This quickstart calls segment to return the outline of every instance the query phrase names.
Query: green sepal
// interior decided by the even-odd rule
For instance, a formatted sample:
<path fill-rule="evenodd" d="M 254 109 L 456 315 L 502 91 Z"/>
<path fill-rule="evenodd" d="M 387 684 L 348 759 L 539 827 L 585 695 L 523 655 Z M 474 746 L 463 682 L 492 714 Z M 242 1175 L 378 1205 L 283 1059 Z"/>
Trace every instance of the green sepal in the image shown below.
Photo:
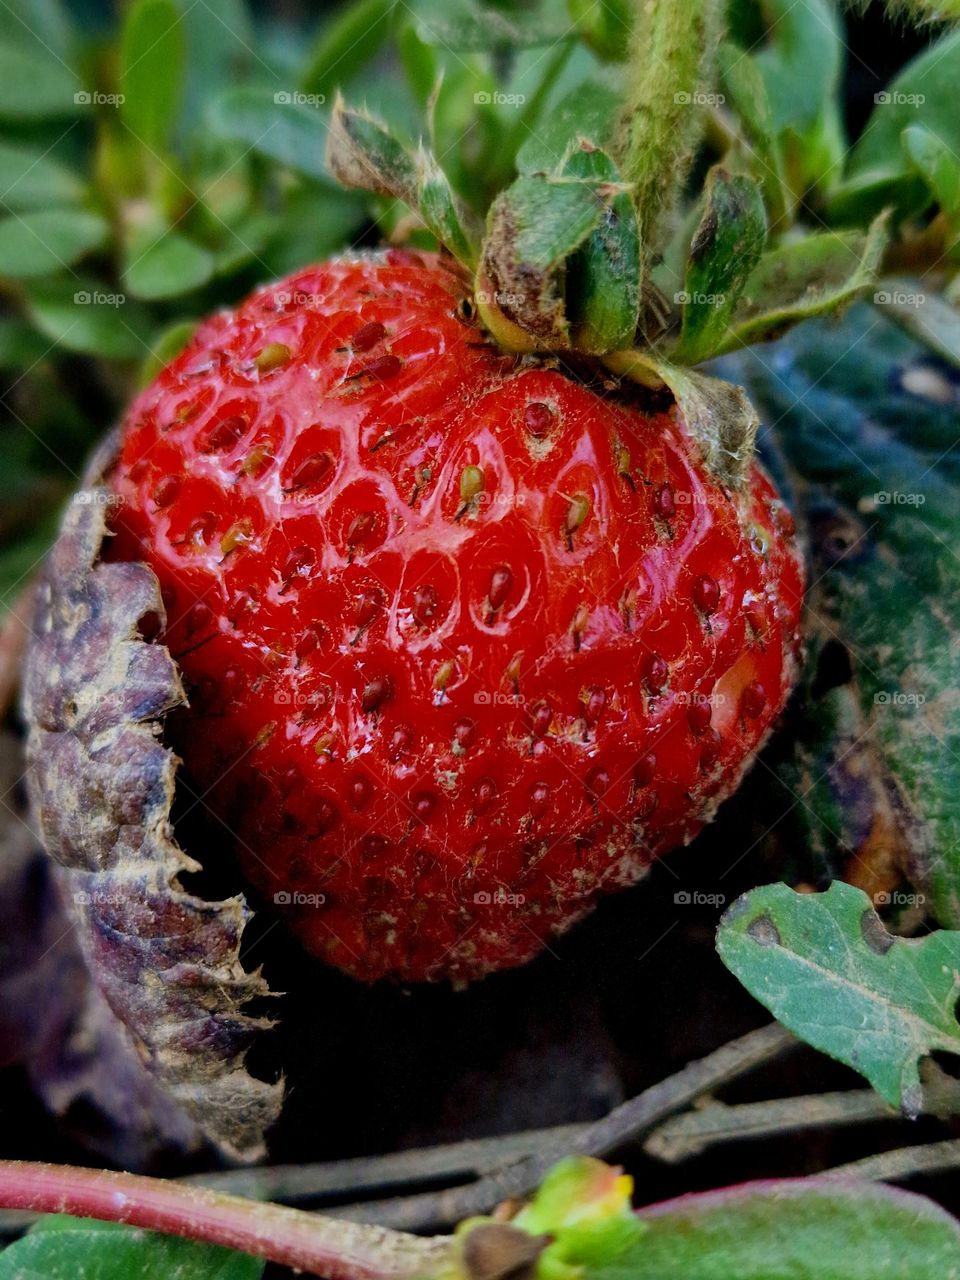
<path fill-rule="evenodd" d="M 708 175 L 705 192 L 705 211 L 691 243 L 683 291 L 677 299 L 682 305 L 681 335 L 670 359 L 681 363 L 694 364 L 706 359 L 723 348 L 735 308 L 750 275 L 760 259 L 766 237 L 767 223 L 763 201 L 758 184 L 746 176 L 734 176 L 717 166 Z"/>
<path fill-rule="evenodd" d="M 605 206 L 598 224 L 567 264 L 567 315 L 576 349 L 596 354 L 631 346 L 635 338 L 639 316 L 640 294 L 640 245 L 638 224 L 629 193 L 623 188 L 618 170 L 607 153 L 582 140 L 565 158 L 560 167 L 561 174 L 619 188 Z"/>
<path fill-rule="evenodd" d="M 432 155 L 421 143 L 415 153 L 408 150 L 383 123 L 366 111 L 349 108 L 338 93 L 330 118 L 326 157 L 328 170 L 344 186 L 400 200 L 418 214 L 430 232 L 457 257 L 471 268 L 477 259 L 477 233 L 470 213 L 454 193 L 446 176 Z"/>

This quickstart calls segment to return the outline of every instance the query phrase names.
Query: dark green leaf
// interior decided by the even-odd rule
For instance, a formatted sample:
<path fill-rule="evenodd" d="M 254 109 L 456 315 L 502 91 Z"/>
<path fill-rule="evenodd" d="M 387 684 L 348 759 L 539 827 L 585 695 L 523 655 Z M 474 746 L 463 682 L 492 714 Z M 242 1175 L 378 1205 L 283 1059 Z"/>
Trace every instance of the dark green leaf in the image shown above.
<path fill-rule="evenodd" d="M 955 153 L 960 153 L 960 121 L 956 109 L 956 88 L 960 72 L 960 30 L 944 36 L 914 59 L 897 75 L 888 88 L 877 95 L 877 102 L 863 133 L 853 149 L 848 166 L 850 177 L 896 179 L 908 174 L 912 166 L 900 143 L 902 131 L 912 126 L 922 126 Z"/>
<path fill-rule="evenodd" d="M 610 198 L 598 225 L 568 263 L 567 314 L 578 350 L 600 353 L 630 347 L 635 339 L 638 321 L 640 289 L 640 250 L 638 225 L 629 192 L 624 188 Z M 622 185 L 619 172 L 607 154 L 591 145 L 572 150 L 560 169 L 562 174 L 587 180 L 594 184 Z"/>
<path fill-rule="evenodd" d="M 610 140 L 621 105 L 621 97 L 616 91 L 595 81 L 585 81 L 570 92 L 526 140 L 517 153 L 516 161 L 518 172 L 522 174 L 545 173 L 553 171 L 561 162 L 577 138 L 582 137 L 604 147 Z"/>
<path fill-rule="evenodd" d="M 803 319 L 834 313 L 857 297 L 875 286 L 877 272 L 887 240 L 887 219 L 880 214 L 866 235 L 855 232 L 810 234 L 763 255 L 747 281 L 725 337 L 717 346 L 721 352 L 779 336 L 788 328 Z"/>
<path fill-rule="evenodd" d="M 158 231 L 136 237 L 130 248 L 121 277 L 121 286 L 135 297 L 150 300 L 175 297 L 206 284 L 214 273 L 214 259 L 211 253 L 175 230 Z"/>
<path fill-rule="evenodd" d="M 11 318 L 2 318 L 0 322 L 0 370 L 17 370 L 22 373 L 30 368 L 50 351 L 50 343 L 27 324 Z"/>
<path fill-rule="evenodd" d="M 36 1229 L 0 1254 L 0 1280 L 78 1280 L 128 1280 L 135 1275 L 138 1280 L 172 1280 L 176 1277 L 192 1280 L 258 1280 L 265 1264 L 260 1260 L 228 1250 L 128 1227 L 76 1219 L 43 1220 L 43 1229 Z"/>
<path fill-rule="evenodd" d="M 48 275 L 71 265 L 87 253 L 105 243 L 109 234 L 109 225 L 99 216 L 85 211 L 72 209 L 53 209 L 0 218 L 0 275 L 16 279 Z"/>
<path fill-rule="evenodd" d="M 82 93 L 81 81 L 67 65 L 41 48 L 19 49 L 3 43 L 0 47 L 0 118 L 32 120 L 74 114 L 78 108 L 77 95 Z"/>
<path fill-rule="evenodd" d="M 745 383 L 766 420 L 777 423 L 787 482 L 798 490 L 797 511 L 809 526 L 811 591 L 807 625 L 808 669 L 813 687 L 804 701 L 792 752 L 776 771 L 786 786 L 776 813 L 790 813 L 784 843 L 813 850 L 873 892 L 900 892 L 899 867 L 919 881 L 924 907 L 952 929 L 960 927 L 960 732 L 956 692 L 960 685 L 960 565 L 956 551 L 960 459 L 956 447 L 960 377 L 883 317 L 887 307 L 854 307 L 840 325 L 803 325 L 779 346 L 724 362 L 724 375 Z M 922 313 L 926 297 L 915 285 L 911 303 Z"/>
<path fill-rule="evenodd" d="M 344 85 L 376 55 L 390 34 L 397 0 L 359 0 L 344 6 L 322 31 L 301 78 L 301 86 L 305 92 L 331 99 L 337 88 Z"/>
<path fill-rule="evenodd" d="M 676 1277 L 692 1280 L 929 1280 L 960 1275 L 960 1227 L 947 1212 L 923 1197 L 881 1186 L 810 1178 L 793 1181 L 758 1183 L 689 1196 L 641 1211 L 638 1217 L 647 1230 L 630 1254 L 613 1261 L 598 1274 L 591 1271 L 591 1280 L 660 1280 Z"/>
<path fill-rule="evenodd" d="M 720 47 L 718 59 L 724 91 L 739 115 L 752 146 L 755 160 L 753 172 L 761 183 L 772 221 L 776 222 L 785 215 L 787 204 L 782 161 L 776 137 L 773 116 L 765 82 L 754 59 L 729 42 L 724 42 Z"/>
<path fill-rule="evenodd" d="M 245 0 L 203 0 L 195 4 L 189 2 L 185 5 L 183 24 L 185 31 L 186 63 L 183 119 L 189 123 L 200 119 L 208 101 L 231 86 L 246 79 L 252 71 L 265 71 L 264 55 L 254 32 Z"/>
<path fill-rule="evenodd" d="M 775 134 L 792 127 L 801 136 L 815 128 L 826 103 L 833 101 L 839 84 L 843 50 L 836 7 L 827 0 L 767 0 L 763 10 L 769 36 L 768 43 L 753 56 L 764 83 L 772 114 Z"/>
<path fill-rule="evenodd" d="M 717 166 L 709 173 L 705 190 L 705 211 L 691 243 L 683 290 L 677 299 L 682 305 L 681 338 L 670 359 L 694 365 L 717 352 L 727 340 L 732 315 L 749 276 L 760 259 L 767 230 L 765 210 L 759 188 L 752 178 L 733 176 Z"/>
<path fill-rule="evenodd" d="M 254 151 L 306 175 L 317 178 L 328 177 L 323 157 L 327 137 L 326 114 L 317 107 L 294 99 L 294 94 L 286 90 L 242 87 L 225 92 L 212 103 L 208 115 L 210 127 L 222 137 L 240 140 Z"/>
<path fill-rule="evenodd" d="M 743 984 L 784 1025 L 813 1046 L 860 1072 L 889 1103 L 914 1116 L 922 1110 L 921 1060 L 936 1052 L 960 1055 L 960 1029 L 955 1012 L 960 989 L 960 932 L 941 931 L 915 940 L 889 935 L 864 892 L 838 880 L 823 894 L 800 894 L 783 884 L 767 885 L 742 896 L 722 917 L 716 946 L 722 959 Z"/>
<path fill-rule="evenodd" d="M 68 61 L 73 34 L 62 4 L 57 0 L 5 0 L 0 9 L 0 44 L 23 50 L 36 55 L 45 54 Z"/>
<path fill-rule="evenodd" d="M 913 125 L 904 130 L 900 140 L 908 159 L 927 184 L 931 194 L 945 214 L 953 220 L 960 211 L 960 158 L 935 134 L 923 126 Z"/>
<path fill-rule="evenodd" d="M 150 150 L 162 150 L 169 138 L 182 95 L 186 52 L 183 12 L 173 0 L 136 0 L 126 16 L 121 37 L 119 90 L 125 96 L 121 108 L 124 120 L 138 139 Z"/>
<path fill-rule="evenodd" d="M 123 294 L 107 292 L 99 282 L 71 279 L 63 281 L 37 283 L 29 288 L 27 301 L 30 317 L 39 330 L 60 347 L 69 351 L 118 359 L 141 358 L 149 352 L 149 320 L 136 305 L 128 302 Z"/>
<path fill-rule="evenodd" d="M 30 209 L 68 205 L 78 202 L 84 194 L 83 182 L 77 174 L 60 164 L 48 154 L 39 150 L 32 150 L 0 142 L 0 204 L 8 210 L 18 212 Z"/>

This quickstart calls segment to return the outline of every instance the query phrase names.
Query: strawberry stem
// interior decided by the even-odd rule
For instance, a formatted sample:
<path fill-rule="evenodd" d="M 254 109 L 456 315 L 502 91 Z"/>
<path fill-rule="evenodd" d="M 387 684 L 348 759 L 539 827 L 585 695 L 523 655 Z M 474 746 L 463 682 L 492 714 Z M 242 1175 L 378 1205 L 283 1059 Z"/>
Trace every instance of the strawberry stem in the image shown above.
<path fill-rule="evenodd" d="M 423 1238 L 392 1230 L 330 1218 L 167 1181 L 122 1173 L 17 1161 L 0 1161 L 0 1207 L 44 1213 L 61 1213 L 125 1224 L 229 1248 L 332 1280 L 403 1280 L 451 1273 L 454 1244 L 450 1237 Z"/>
<path fill-rule="evenodd" d="M 724 6 L 720 0 L 670 0 L 666 3 L 639 3 L 630 43 L 627 97 L 620 130 L 617 158 L 625 181 L 632 182 L 646 269 L 656 247 L 660 218 L 680 192 L 687 175 L 695 149 L 706 126 L 712 68 L 720 36 Z"/>

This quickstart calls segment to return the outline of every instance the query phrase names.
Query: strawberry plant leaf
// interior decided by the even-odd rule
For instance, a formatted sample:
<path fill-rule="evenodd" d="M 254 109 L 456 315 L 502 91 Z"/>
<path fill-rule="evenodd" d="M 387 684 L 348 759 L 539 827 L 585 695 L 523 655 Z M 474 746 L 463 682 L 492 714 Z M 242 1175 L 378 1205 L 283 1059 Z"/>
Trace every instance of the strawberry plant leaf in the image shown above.
<path fill-rule="evenodd" d="M 787 203 L 781 154 L 775 135 L 773 116 L 766 85 L 756 62 L 730 41 L 723 41 L 718 52 L 718 62 L 722 85 L 733 106 L 738 113 L 754 150 L 756 161 L 751 167 L 752 175 L 760 182 L 773 223 L 785 216 Z"/>
<path fill-rule="evenodd" d="M 868 897 L 861 890 L 838 880 L 823 894 L 801 894 L 780 883 L 753 890 L 736 901 L 721 918 L 716 945 L 721 959 L 743 984 L 784 1025 L 811 1045 L 859 1071 L 890 1104 L 915 1117 L 922 1108 L 920 1060 L 935 1052 L 960 1054 L 960 1029 L 955 1012 L 960 989 L 960 932 L 940 931 L 918 939 L 899 938 L 887 932 Z"/>
<path fill-rule="evenodd" d="M 956 367 L 960 368 L 960 311 L 947 300 L 936 295 L 920 295 L 917 283 L 907 280 L 884 280 L 875 296 L 878 307 L 908 333 L 918 339 L 930 350 Z M 918 305 L 916 299 L 923 296 L 922 305 Z"/>
<path fill-rule="evenodd" d="M 65 62 L 35 39 L 26 47 L 21 47 L 5 38 L 0 43 L 0 119 L 21 120 L 37 120 L 74 114 L 79 108 L 74 96 L 83 91 L 81 80 Z"/>
<path fill-rule="evenodd" d="M 119 88 L 125 99 L 121 105 L 124 121 L 147 150 L 162 150 L 169 139 L 181 98 L 186 54 L 182 12 L 173 0 L 137 0 L 127 13 L 121 35 Z"/>
<path fill-rule="evenodd" d="M 322 30 L 301 76 L 301 86 L 304 92 L 332 99 L 333 93 L 360 71 L 380 50 L 391 33 L 398 0 L 359 0 L 359 3 L 346 5 Z"/>
<path fill-rule="evenodd" d="M 530 174 L 551 172 L 577 139 L 583 137 L 602 147 L 611 139 L 620 105 L 620 97 L 615 90 L 595 80 L 585 80 L 564 97 L 533 134 L 532 132 L 517 152 L 516 163 L 519 174 Z"/>
<path fill-rule="evenodd" d="M 647 1230 L 632 1250 L 601 1269 L 605 1280 L 664 1280 L 669 1276 L 687 1276 L 702 1280 L 928 1280 L 932 1276 L 960 1278 L 960 1224 L 941 1208 L 922 1196 L 862 1182 L 810 1178 L 759 1183 L 691 1195 L 640 1210 L 638 1217 Z M 600 1280 L 591 1270 L 591 1280 Z"/>
<path fill-rule="evenodd" d="M 78 203 L 84 195 L 84 184 L 80 177 L 42 151 L 0 142 L 0 188 L 4 209 L 14 212 L 64 206 Z"/>
<path fill-rule="evenodd" d="M 718 338 L 716 350 L 727 351 L 780 335 L 789 327 L 801 320 L 833 313 L 873 287 L 887 239 L 887 217 L 881 214 L 875 219 L 868 232 L 835 232 L 813 233 L 765 253 L 759 260 L 748 278 L 725 334 Z"/>
<path fill-rule="evenodd" d="M 954 220 L 960 211 L 960 161 L 950 148 L 940 137 L 924 126 L 915 125 L 906 128 L 901 136 L 901 142 L 908 159 L 927 184 L 931 195 L 949 219 Z"/>
<path fill-rule="evenodd" d="M 576 38 L 564 0 L 537 0 L 521 9 L 484 3 L 480 0 L 420 0 L 414 7 L 418 35 L 426 43 L 443 47 L 455 53 L 472 52 L 489 52 L 497 48 L 524 49 Z"/>
<path fill-rule="evenodd" d="M 724 344 L 733 312 L 750 274 L 760 259 L 767 231 L 766 215 L 759 187 L 751 178 L 731 175 L 719 167 L 713 169 L 707 179 L 704 213 L 690 246 L 683 291 L 679 296 L 682 306 L 681 337 L 670 358 L 683 363 L 695 364 L 707 358 Z"/>
<path fill-rule="evenodd" d="M 210 252 L 177 231 L 156 229 L 133 239 L 127 254 L 127 260 L 121 276 L 121 285 L 135 297 L 150 300 L 175 297 L 199 287 L 209 281 L 214 272 L 214 257 Z"/>
<path fill-rule="evenodd" d="M 27 290 L 27 312 L 35 325 L 55 345 L 68 351 L 117 359 L 140 359 L 148 349 L 150 326 L 149 317 L 137 306 L 128 302 L 123 293 L 108 293 L 99 282 L 81 278 L 36 281 Z"/>
<path fill-rule="evenodd" d="M 745 384 L 765 419 L 775 423 L 785 480 L 795 493 L 794 508 L 809 529 L 811 569 L 807 630 L 809 683 L 791 757 L 777 772 L 789 788 L 778 799 L 777 815 L 789 810 L 790 845 L 815 850 L 820 877 L 831 867 L 873 893 L 898 891 L 905 874 L 923 891 L 921 902 L 945 927 L 960 928 L 960 725 L 953 710 L 960 679 L 960 566 L 953 552 L 960 464 L 954 449 L 960 380 L 927 349 L 884 319 L 888 304 L 871 309 L 856 305 L 838 326 L 802 326 L 780 345 L 723 361 L 723 375 Z M 929 299 L 915 289 L 900 300 L 925 315 Z"/>
<path fill-rule="evenodd" d="M 0 275 L 15 279 L 23 279 L 51 274 L 76 262 L 87 253 L 103 245 L 109 236 L 109 224 L 96 214 L 76 209 L 47 209 L 0 219 Z"/>
<path fill-rule="evenodd" d="M 87 1280 L 126 1280 L 135 1274 L 139 1280 L 168 1280 L 177 1275 L 195 1280 L 258 1280 L 265 1266 L 261 1260 L 233 1251 L 116 1224 L 54 1216 L 42 1219 L 32 1231 L 0 1254 L 0 1280 L 21 1280 L 43 1276 L 45 1280 L 72 1280 L 81 1275 Z"/>
<path fill-rule="evenodd" d="M 329 178 L 323 156 L 327 138 L 326 115 L 319 107 L 296 101 L 291 91 L 241 85 L 220 95 L 210 105 L 207 116 L 210 128 L 221 137 L 243 142 L 253 151 L 295 171 L 314 178 Z"/>

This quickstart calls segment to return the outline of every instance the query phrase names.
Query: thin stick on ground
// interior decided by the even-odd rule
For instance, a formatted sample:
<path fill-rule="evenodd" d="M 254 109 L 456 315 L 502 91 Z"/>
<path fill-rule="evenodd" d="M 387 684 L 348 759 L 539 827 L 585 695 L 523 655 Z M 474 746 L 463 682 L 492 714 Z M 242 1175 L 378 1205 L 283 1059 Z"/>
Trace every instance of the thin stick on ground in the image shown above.
<path fill-rule="evenodd" d="M 645 1154 L 668 1163 L 676 1163 L 700 1154 L 714 1144 L 768 1137 L 813 1128 L 845 1126 L 901 1118 L 875 1091 L 867 1089 L 769 1100 L 732 1106 L 714 1100 L 702 1107 L 672 1118 L 653 1131 L 644 1143 Z"/>
<path fill-rule="evenodd" d="M 377 1222 L 410 1232 L 445 1227 L 472 1215 L 488 1212 L 501 1202 L 522 1196 L 534 1189 L 552 1164 L 567 1154 L 604 1156 L 641 1137 L 663 1119 L 705 1094 L 766 1063 L 799 1042 L 784 1028 L 773 1022 L 726 1045 L 619 1106 L 598 1121 L 583 1126 L 570 1140 L 547 1139 L 532 1156 L 469 1185 L 432 1193 L 368 1202 L 332 1211 L 334 1215 L 358 1222 Z"/>
<path fill-rule="evenodd" d="M 853 1162 L 831 1168 L 824 1172 L 823 1177 L 855 1177 L 870 1180 L 900 1182 L 924 1174 L 934 1174 L 960 1168 L 960 1140 L 955 1139 L 919 1145 L 898 1148 Z"/>

